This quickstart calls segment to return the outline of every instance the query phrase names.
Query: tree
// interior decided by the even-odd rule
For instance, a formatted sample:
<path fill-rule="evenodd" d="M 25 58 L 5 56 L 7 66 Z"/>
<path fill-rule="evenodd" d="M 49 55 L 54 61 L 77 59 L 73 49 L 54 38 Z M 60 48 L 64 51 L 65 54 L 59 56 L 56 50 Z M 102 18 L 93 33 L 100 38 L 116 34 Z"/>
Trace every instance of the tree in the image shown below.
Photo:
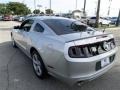
<path fill-rule="evenodd" d="M 49 9 L 44 10 L 46 11 L 46 14 L 53 14 L 53 10 Z"/>
<path fill-rule="evenodd" d="M 98 0 L 97 12 L 96 16 L 96 20 L 95 27 L 97 28 L 99 25 L 99 18 L 100 6 L 100 1 L 102 0 Z"/>
<path fill-rule="evenodd" d="M 23 3 L 15 2 L 10 2 L 6 5 L 6 9 L 12 12 L 14 13 L 12 14 L 19 15 L 26 15 L 31 13 L 30 9 L 24 4 Z"/>
<path fill-rule="evenodd" d="M 2 4 L 1 2 L 0 7 L 0 15 L 11 14 L 12 14 L 12 11 L 11 10 L 7 8 L 7 4 Z"/>
<path fill-rule="evenodd" d="M 38 9 L 36 9 L 32 12 L 35 14 L 39 14 L 40 12 L 40 10 Z"/>
<path fill-rule="evenodd" d="M 41 15 L 44 15 L 44 12 L 40 12 Z"/>
<path fill-rule="evenodd" d="M 84 0 L 84 3 L 83 14 L 86 15 L 86 0 Z"/>
<path fill-rule="evenodd" d="M 0 15 L 2 15 L 6 13 L 5 10 L 6 12 L 6 5 L 4 4 L 0 4 Z"/>

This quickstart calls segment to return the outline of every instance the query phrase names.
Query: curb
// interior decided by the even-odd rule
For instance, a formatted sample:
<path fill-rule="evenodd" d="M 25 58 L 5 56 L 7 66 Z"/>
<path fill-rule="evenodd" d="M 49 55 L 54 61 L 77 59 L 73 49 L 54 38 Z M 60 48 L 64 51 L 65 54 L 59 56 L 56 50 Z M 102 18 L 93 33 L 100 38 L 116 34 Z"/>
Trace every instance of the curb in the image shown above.
<path fill-rule="evenodd" d="M 11 28 L 0 28 L 0 31 L 6 30 L 9 31 L 13 29 Z"/>

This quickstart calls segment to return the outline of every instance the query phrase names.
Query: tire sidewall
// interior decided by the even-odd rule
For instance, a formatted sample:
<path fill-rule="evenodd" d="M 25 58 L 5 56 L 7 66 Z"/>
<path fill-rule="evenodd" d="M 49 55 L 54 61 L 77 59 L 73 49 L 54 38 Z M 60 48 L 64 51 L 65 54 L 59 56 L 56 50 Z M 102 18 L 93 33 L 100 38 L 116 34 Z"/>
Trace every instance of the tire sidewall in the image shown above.
<path fill-rule="evenodd" d="M 14 36 L 11 36 L 12 42 L 12 46 L 16 48 L 17 46 L 15 41 L 13 37 Z"/>
<path fill-rule="evenodd" d="M 41 74 L 39 76 L 37 73 L 33 65 L 33 69 L 37 77 L 43 79 L 45 76 L 45 71 L 46 73 L 45 69 L 44 64 L 41 57 L 37 51 L 33 51 L 32 54 L 32 66 L 33 64 L 33 55 L 36 54 L 39 59 L 40 63 L 41 63 L 40 67 L 41 71 Z"/>

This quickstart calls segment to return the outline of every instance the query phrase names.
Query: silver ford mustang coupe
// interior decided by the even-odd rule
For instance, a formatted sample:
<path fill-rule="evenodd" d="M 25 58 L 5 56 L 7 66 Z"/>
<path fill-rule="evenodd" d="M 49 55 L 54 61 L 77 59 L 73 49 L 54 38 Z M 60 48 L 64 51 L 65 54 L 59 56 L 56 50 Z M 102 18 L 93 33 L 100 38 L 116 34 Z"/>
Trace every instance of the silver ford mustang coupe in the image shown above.
<path fill-rule="evenodd" d="M 92 80 L 100 76 L 106 72 L 114 65 L 115 61 L 115 57 L 117 50 L 117 48 L 115 44 L 114 38 L 112 34 L 108 34 L 104 32 L 100 31 L 98 31 L 78 21 L 73 19 L 69 19 L 61 17 L 47 16 L 40 16 L 36 17 L 32 17 L 27 19 L 19 26 L 15 26 L 11 33 L 12 43 L 14 47 L 19 47 L 26 55 L 32 59 L 33 63 L 33 68 L 35 72 L 36 75 L 40 78 L 44 78 L 48 74 L 52 75 L 60 79 L 61 80 L 73 85 L 81 82 L 86 81 Z"/>

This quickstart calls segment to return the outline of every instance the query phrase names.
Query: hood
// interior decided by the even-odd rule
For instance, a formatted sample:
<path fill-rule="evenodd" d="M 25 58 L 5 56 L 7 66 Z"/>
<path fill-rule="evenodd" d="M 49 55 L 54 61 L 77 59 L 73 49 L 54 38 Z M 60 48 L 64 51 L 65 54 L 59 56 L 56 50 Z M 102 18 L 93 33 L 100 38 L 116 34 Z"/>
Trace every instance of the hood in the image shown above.
<path fill-rule="evenodd" d="M 103 35 L 107 34 L 99 31 L 85 31 L 87 32 L 82 32 L 69 34 L 61 35 L 61 38 L 65 40 L 65 42 L 75 41 L 75 40 L 88 38 L 101 35 Z"/>

